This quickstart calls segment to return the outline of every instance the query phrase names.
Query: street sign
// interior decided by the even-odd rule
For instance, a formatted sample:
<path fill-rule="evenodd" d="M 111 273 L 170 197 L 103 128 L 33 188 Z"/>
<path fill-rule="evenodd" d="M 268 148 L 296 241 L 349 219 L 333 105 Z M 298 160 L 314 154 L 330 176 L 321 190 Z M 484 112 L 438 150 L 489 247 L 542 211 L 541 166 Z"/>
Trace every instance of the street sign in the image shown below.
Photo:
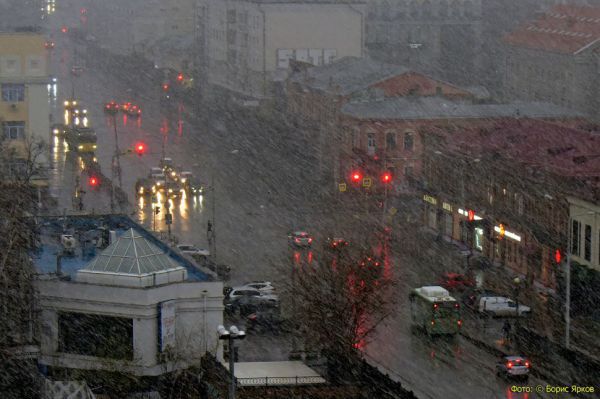
<path fill-rule="evenodd" d="M 171 225 L 172 223 L 172 214 L 169 213 L 165 215 L 165 220 L 167 225 Z"/>
<path fill-rule="evenodd" d="M 347 184 L 345 183 L 341 183 L 337 186 L 339 187 L 339 191 L 341 192 L 345 192 L 347 189 Z"/>
<path fill-rule="evenodd" d="M 362 183 L 363 187 L 367 188 L 371 187 L 372 183 L 372 179 L 369 177 L 365 177 L 367 178 L 364 178 Z"/>

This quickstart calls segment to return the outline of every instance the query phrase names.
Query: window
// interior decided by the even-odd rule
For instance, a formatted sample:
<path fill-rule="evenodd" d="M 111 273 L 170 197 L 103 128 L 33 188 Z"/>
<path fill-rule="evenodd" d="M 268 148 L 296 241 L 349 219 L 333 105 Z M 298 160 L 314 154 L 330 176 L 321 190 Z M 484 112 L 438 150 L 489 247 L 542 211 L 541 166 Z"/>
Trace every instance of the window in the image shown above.
<path fill-rule="evenodd" d="M 25 93 L 25 84 L 2 84 L 1 88 L 2 94 L 2 100 L 8 102 L 20 102 L 24 101 Z"/>
<path fill-rule="evenodd" d="M 394 150 L 396 147 L 396 133 L 394 132 L 390 132 L 386 133 L 386 149 L 389 150 Z"/>
<path fill-rule="evenodd" d="M 580 224 L 578 221 L 574 220 L 573 219 L 572 224 L 571 253 L 576 256 L 579 256 L 580 230 Z"/>
<path fill-rule="evenodd" d="M 59 352 L 70 353 L 105 358 L 133 360 L 133 320 L 128 318 L 115 317 L 69 312 L 60 312 L 58 320 Z"/>
<path fill-rule="evenodd" d="M 351 146 L 352 144 L 352 149 L 356 149 L 360 147 L 360 130 L 358 127 L 354 127 L 352 130 L 351 135 L 352 133 L 352 141 Z"/>
<path fill-rule="evenodd" d="M 587 261 L 591 261 L 591 226 L 586 224 L 585 226 L 584 241 L 585 239 L 584 255 L 584 259 Z"/>
<path fill-rule="evenodd" d="M 376 149 L 376 145 L 375 134 L 373 133 L 369 133 L 368 136 L 367 147 L 367 151 L 369 155 L 373 155 L 375 153 Z"/>
<path fill-rule="evenodd" d="M 414 138 L 412 133 L 408 132 L 404 134 L 404 149 L 408 151 L 412 151 L 414 146 Z"/>
<path fill-rule="evenodd" d="M 3 125 L 4 134 L 5 138 L 10 140 L 23 139 L 25 136 L 25 121 L 17 121 L 15 122 L 4 122 Z"/>
<path fill-rule="evenodd" d="M 14 176 L 22 176 L 26 175 L 27 171 L 27 161 L 18 159 L 17 160 L 11 161 L 8 166 L 9 171 L 9 175 Z"/>

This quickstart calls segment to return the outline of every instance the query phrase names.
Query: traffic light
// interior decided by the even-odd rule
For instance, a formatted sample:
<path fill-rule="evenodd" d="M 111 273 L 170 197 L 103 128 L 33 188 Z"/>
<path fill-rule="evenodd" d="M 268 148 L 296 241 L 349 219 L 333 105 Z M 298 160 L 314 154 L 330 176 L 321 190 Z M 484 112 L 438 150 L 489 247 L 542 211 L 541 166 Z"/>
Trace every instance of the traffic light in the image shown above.
<path fill-rule="evenodd" d="M 183 74 L 181 73 L 180 72 L 177 76 L 177 80 L 179 83 L 183 82 L 184 78 Z"/>
<path fill-rule="evenodd" d="M 93 187 L 97 187 L 99 184 L 99 179 L 95 176 L 90 176 L 88 181 L 90 186 Z"/>
<path fill-rule="evenodd" d="M 154 212 L 157 216 L 160 212 L 160 207 L 158 206 L 157 205 L 154 209 Z"/>
<path fill-rule="evenodd" d="M 554 255 L 554 259 L 556 263 L 556 264 L 560 264 L 560 263 L 562 259 L 562 255 L 560 250 L 558 249 L 556 249 Z"/>
<path fill-rule="evenodd" d="M 352 182 L 356 184 L 360 183 L 363 177 L 361 172 L 359 171 L 353 171 L 351 174 L 351 178 Z"/>
<path fill-rule="evenodd" d="M 66 33 L 68 32 L 68 28 L 66 26 L 62 26 L 61 31 L 62 33 Z"/>
<path fill-rule="evenodd" d="M 387 184 L 391 183 L 392 179 L 392 174 L 388 171 L 387 171 L 383 173 L 381 177 L 381 181 L 385 184 Z"/>
<path fill-rule="evenodd" d="M 168 83 L 164 83 L 162 86 L 163 91 L 167 92 L 169 89 L 169 85 Z"/>
<path fill-rule="evenodd" d="M 146 151 L 146 144 L 142 142 L 137 142 L 134 147 L 135 151 L 138 155 L 138 156 L 142 156 Z"/>

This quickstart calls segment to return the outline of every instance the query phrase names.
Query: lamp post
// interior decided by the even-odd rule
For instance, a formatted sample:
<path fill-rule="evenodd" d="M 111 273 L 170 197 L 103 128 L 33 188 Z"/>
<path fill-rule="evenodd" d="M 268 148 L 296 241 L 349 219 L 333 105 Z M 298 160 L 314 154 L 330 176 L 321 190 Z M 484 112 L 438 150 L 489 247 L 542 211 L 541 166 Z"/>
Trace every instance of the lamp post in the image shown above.
<path fill-rule="evenodd" d="M 236 380 L 234 371 L 235 355 L 234 340 L 239 339 L 243 339 L 247 336 L 244 331 L 240 331 L 236 326 L 231 326 L 228 331 L 223 325 L 218 325 L 217 331 L 219 335 L 219 340 L 228 340 L 229 352 L 229 360 L 230 382 L 228 394 L 228 399 L 235 399 Z"/>

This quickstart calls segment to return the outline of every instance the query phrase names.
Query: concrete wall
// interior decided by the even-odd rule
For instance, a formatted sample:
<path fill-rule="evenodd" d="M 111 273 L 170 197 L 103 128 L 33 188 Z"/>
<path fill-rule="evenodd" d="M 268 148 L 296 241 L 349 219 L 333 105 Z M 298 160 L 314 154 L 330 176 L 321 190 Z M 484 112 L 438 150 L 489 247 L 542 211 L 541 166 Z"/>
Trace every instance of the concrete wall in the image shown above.
<path fill-rule="evenodd" d="M 139 375 L 157 375 L 173 369 L 185 367 L 202 356 L 206 350 L 216 353 L 217 344 L 216 327 L 223 323 L 222 282 L 185 282 L 144 289 L 96 285 L 55 280 L 38 280 L 35 285 L 39 292 L 39 306 L 41 311 L 42 329 L 40 340 L 41 352 L 40 362 L 52 366 L 89 369 L 106 369 L 117 368 Z M 76 312 L 119 317 L 133 318 L 133 336 L 134 355 L 132 361 L 118 361 L 58 352 L 58 311 Z M 175 300 L 176 316 L 174 358 L 173 362 L 159 363 L 158 355 L 159 330 L 158 305 L 166 300 Z M 206 289 L 206 298 L 203 293 Z"/>

